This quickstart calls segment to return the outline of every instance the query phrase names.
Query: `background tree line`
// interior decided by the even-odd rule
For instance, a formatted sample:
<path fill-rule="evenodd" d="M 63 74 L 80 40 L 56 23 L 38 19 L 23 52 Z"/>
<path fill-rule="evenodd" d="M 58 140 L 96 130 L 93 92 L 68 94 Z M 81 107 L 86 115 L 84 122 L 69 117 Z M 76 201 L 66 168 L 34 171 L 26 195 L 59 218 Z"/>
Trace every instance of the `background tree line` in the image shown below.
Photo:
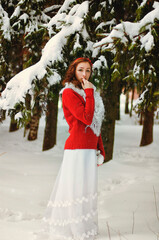
<path fill-rule="evenodd" d="M 45 113 L 46 119 L 46 123 L 43 144 L 43 151 L 52 148 L 56 143 L 56 136 L 59 94 L 61 87 L 61 81 L 67 68 L 71 61 L 78 57 L 85 56 L 90 58 L 94 64 L 94 70 L 92 78 L 93 82 L 100 91 L 104 102 L 105 110 L 105 118 L 102 127 L 102 136 L 106 153 L 106 157 L 105 162 L 113 158 L 113 150 L 115 126 L 115 121 L 120 119 L 120 95 L 123 89 L 126 96 L 131 90 L 133 94 L 136 88 L 142 99 L 136 107 L 138 113 L 142 114 L 143 118 L 143 132 L 141 140 L 141 146 L 149 144 L 153 141 L 153 123 L 154 113 L 158 106 L 158 93 L 159 89 L 158 78 L 158 70 L 159 64 L 157 56 L 158 56 L 158 18 L 142 27 L 139 36 L 133 39 L 123 30 L 124 36 L 128 40 L 123 43 L 123 37 L 111 37 L 111 43 L 107 42 L 102 44 L 101 38 L 105 39 L 111 36 L 111 32 L 121 23 L 128 22 L 134 23 L 138 22 L 154 10 L 154 5 L 155 1 L 151 0 L 144 1 L 140 0 L 117 1 L 117 0 L 107 1 L 79 1 L 48 1 L 10 0 L 8 1 L 1 1 L 0 28 L 0 42 L 1 46 L 0 55 L 0 76 L 1 92 L 6 92 L 13 93 L 16 82 L 13 88 L 7 85 L 8 81 L 19 72 L 32 66 L 42 59 L 42 50 L 47 43 L 52 41 L 52 46 L 56 42 L 61 59 L 57 57 L 48 63 L 46 60 L 46 72 L 41 78 L 36 76 L 31 78 L 31 87 L 25 89 L 25 100 L 20 100 L 12 107 L 8 107 L 7 112 L 11 118 L 10 131 L 18 130 L 18 126 L 24 126 L 24 134 L 31 141 L 37 138 L 39 122 L 40 117 Z M 140 38 L 150 32 L 154 39 L 153 46 L 147 51 L 141 47 Z M 5 119 L 5 109 L 1 113 L 1 119 Z M 67 34 L 63 33 L 64 29 L 68 29 Z M 50 52 L 53 56 L 58 53 Z M 60 35 L 64 36 L 64 40 Z"/>

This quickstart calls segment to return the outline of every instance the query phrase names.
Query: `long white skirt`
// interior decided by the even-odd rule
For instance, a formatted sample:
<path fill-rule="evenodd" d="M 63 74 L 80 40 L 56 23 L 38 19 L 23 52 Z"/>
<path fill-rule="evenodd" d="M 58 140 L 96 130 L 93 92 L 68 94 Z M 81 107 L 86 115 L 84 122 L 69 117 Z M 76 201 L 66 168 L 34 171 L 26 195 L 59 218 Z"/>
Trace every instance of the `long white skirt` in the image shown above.
<path fill-rule="evenodd" d="M 49 239 L 52 240 L 60 239 L 73 240 L 93 240 L 98 233 L 98 223 L 97 200 L 97 163 L 96 150 L 92 149 L 78 149 L 74 150 L 64 150 L 64 154 L 62 163 L 55 182 L 54 187 L 46 210 L 45 217 L 42 219 L 47 223 L 49 234 Z"/>

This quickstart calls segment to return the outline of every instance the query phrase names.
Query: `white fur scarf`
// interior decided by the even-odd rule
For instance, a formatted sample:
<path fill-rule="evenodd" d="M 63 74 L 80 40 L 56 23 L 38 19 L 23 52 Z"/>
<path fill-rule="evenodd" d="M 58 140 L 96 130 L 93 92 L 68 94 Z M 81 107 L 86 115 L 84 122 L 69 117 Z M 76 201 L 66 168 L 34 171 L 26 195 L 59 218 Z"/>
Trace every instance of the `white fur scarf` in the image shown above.
<path fill-rule="evenodd" d="M 103 101 L 100 95 L 96 90 L 96 88 L 97 87 L 93 86 L 94 90 L 95 109 L 93 119 L 91 125 L 87 125 L 86 128 L 89 127 L 93 130 L 94 134 L 97 134 L 95 135 L 99 136 L 101 132 L 101 128 L 102 122 L 104 118 L 104 111 L 105 113 Z M 74 84 L 70 83 L 66 83 L 64 88 L 61 90 L 59 94 L 61 95 L 63 93 L 64 89 L 69 88 L 73 89 L 76 92 L 83 97 L 83 98 L 86 102 L 86 95 L 83 89 L 80 89 L 76 88 Z"/>

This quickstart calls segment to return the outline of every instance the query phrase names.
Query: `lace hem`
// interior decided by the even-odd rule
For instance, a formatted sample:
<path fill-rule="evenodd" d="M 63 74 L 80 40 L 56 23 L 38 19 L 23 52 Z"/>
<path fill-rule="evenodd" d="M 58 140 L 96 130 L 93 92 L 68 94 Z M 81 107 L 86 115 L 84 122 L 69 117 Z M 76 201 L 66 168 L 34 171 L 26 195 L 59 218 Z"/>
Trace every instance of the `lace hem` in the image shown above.
<path fill-rule="evenodd" d="M 97 226 L 95 230 L 94 228 L 88 231 L 81 234 L 82 235 L 77 234 L 73 236 L 71 236 L 71 237 L 60 234 L 55 231 L 53 231 L 53 232 L 49 234 L 49 232 L 43 229 L 42 230 L 38 232 L 34 232 L 34 235 L 36 240 L 40 239 L 42 240 L 47 239 L 51 240 L 56 238 L 62 240 L 81 240 L 90 239 L 91 236 L 94 237 L 98 235 L 99 234 L 98 230 Z M 50 238 L 49 236 L 50 234 Z"/>
<path fill-rule="evenodd" d="M 78 236 L 80 235 L 76 235 L 73 237 L 67 237 L 54 233 L 56 234 L 52 237 L 60 237 L 60 240 L 76 240 L 74 239 L 81 240 L 88 239 L 91 235 L 92 237 L 97 235 L 98 234 L 97 230 L 93 229 L 91 229 L 91 230 L 87 232 L 82 234 L 83 235 Z"/>
<path fill-rule="evenodd" d="M 50 225 L 52 225 L 57 226 L 55 225 L 61 226 L 65 226 L 72 223 L 76 223 L 77 224 L 83 221 L 88 221 L 88 219 L 96 215 L 97 215 L 97 208 L 95 211 L 91 210 L 91 212 L 86 214 L 86 215 L 81 216 L 78 218 L 76 218 L 72 219 L 74 218 L 68 219 L 66 221 L 66 219 L 62 221 L 63 220 L 55 219 L 57 220 L 46 219 L 46 218 L 45 216 L 42 220 Z"/>
<path fill-rule="evenodd" d="M 54 202 L 50 200 L 48 203 L 47 207 L 68 207 L 74 204 L 76 205 L 78 204 L 82 204 L 84 202 L 89 202 L 90 198 L 92 200 L 93 198 L 93 200 L 97 198 L 97 193 L 93 194 L 91 194 L 87 197 L 77 198 L 75 200 L 67 201 L 63 202 L 63 201 Z"/>

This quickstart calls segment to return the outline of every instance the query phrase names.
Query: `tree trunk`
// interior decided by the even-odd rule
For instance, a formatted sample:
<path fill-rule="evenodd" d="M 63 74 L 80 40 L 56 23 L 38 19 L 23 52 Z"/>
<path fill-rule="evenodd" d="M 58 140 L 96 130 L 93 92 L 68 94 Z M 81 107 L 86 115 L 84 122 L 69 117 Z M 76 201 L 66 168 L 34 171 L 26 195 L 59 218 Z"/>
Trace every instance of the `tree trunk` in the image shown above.
<path fill-rule="evenodd" d="M 31 111 L 31 98 L 30 94 L 26 94 L 25 102 L 26 108 L 27 110 Z M 24 135 L 23 136 L 25 137 L 27 133 L 27 132 L 30 128 L 30 121 L 26 122 L 24 129 Z M 30 116 L 31 118 L 31 115 Z"/>
<path fill-rule="evenodd" d="M 113 157 L 114 136 L 115 128 L 115 124 L 117 109 L 117 102 L 119 85 L 118 81 L 114 81 L 116 82 L 110 82 L 109 86 L 105 89 L 102 89 L 101 95 L 102 97 L 105 108 L 105 118 L 102 125 L 102 138 L 105 151 L 106 154 L 105 161 L 108 161 L 112 159 Z"/>
<path fill-rule="evenodd" d="M 125 108 L 125 114 L 128 114 L 129 112 L 129 92 L 127 90 L 126 95 Z"/>
<path fill-rule="evenodd" d="M 0 110 L 0 122 L 4 121 L 6 118 L 6 110 L 2 110 L 4 109 Z"/>
<path fill-rule="evenodd" d="M 117 99 L 117 111 L 116 120 L 120 120 L 120 91 L 119 91 Z"/>
<path fill-rule="evenodd" d="M 47 108 L 46 117 L 46 121 L 44 137 L 43 144 L 43 151 L 51 149 L 56 143 L 57 125 L 58 106 L 58 93 L 56 93 L 54 100 L 50 101 L 48 101 Z"/>
<path fill-rule="evenodd" d="M 143 119 L 143 112 L 141 112 L 140 116 L 139 125 L 143 125 L 144 120 Z"/>
<path fill-rule="evenodd" d="M 19 128 L 17 124 L 17 121 L 13 118 L 15 117 L 11 117 L 10 125 L 9 130 L 9 132 L 13 132 L 18 130 Z"/>
<path fill-rule="evenodd" d="M 28 138 L 29 141 L 36 140 L 37 138 L 39 125 L 39 121 L 41 114 L 41 113 L 38 107 L 36 106 L 34 110 L 33 116 L 31 118 L 30 125 L 30 129 L 29 133 Z"/>
<path fill-rule="evenodd" d="M 145 146 L 152 143 L 153 141 L 153 129 L 154 115 L 154 111 L 151 111 L 151 112 L 146 109 L 144 113 L 144 122 L 143 127 L 142 136 L 140 144 L 140 146 Z"/>
<path fill-rule="evenodd" d="M 135 89 L 133 87 L 132 92 L 131 103 L 130 116 L 131 118 L 132 116 L 133 105 L 134 95 Z"/>
<path fill-rule="evenodd" d="M 8 58 L 8 61 L 6 62 L 10 63 L 11 71 L 10 78 L 18 73 L 23 70 L 23 48 L 22 39 L 22 35 L 20 35 L 20 36 L 17 40 L 17 38 L 12 42 L 12 46 L 9 50 L 7 58 Z M 9 131 L 10 132 L 18 130 L 19 128 L 17 124 L 17 120 L 16 122 L 12 116 L 11 119 Z"/>

